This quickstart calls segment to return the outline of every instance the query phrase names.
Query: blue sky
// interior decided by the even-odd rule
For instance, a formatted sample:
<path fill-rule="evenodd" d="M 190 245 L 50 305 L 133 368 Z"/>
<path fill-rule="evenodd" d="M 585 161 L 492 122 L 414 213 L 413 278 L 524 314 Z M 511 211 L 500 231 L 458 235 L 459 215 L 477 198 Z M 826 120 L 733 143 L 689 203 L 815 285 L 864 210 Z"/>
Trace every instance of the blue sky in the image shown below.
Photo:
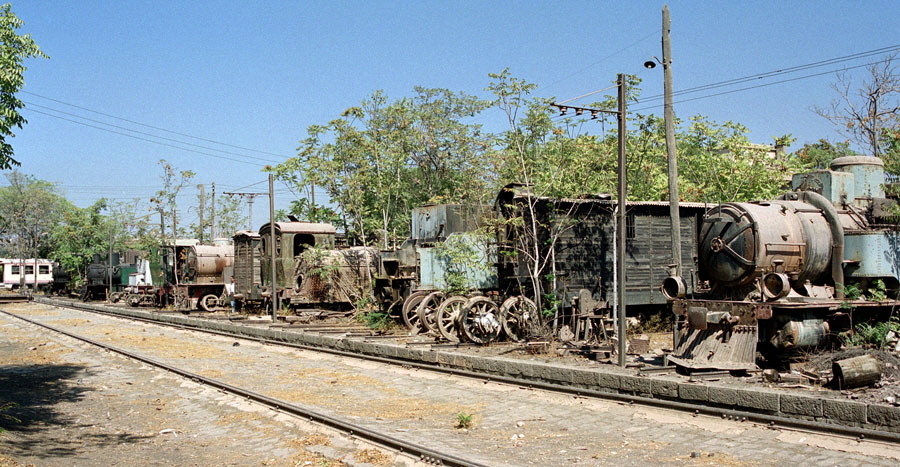
<path fill-rule="evenodd" d="M 24 28 L 52 59 L 28 61 L 22 98 L 28 106 L 23 112 L 29 122 L 12 141 L 22 172 L 59 184 L 70 200 L 83 207 L 102 197 L 120 200 L 147 199 L 161 186 L 159 160 L 165 159 L 178 169 L 196 171 L 194 184 L 216 182 L 217 191 L 266 191 L 262 166 L 291 157 L 309 125 L 325 123 L 380 88 L 392 99 L 410 95 L 413 86 L 438 87 L 487 97 L 488 75 L 509 67 L 513 75 L 539 85 L 536 95 L 567 99 L 611 85 L 617 73 L 639 74 L 644 96 L 662 94 L 662 69 L 644 70 L 642 62 L 660 55 L 661 2 L 416 1 L 138 1 L 13 1 L 13 10 L 25 23 Z M 899 2 L 764 1 L 730 2 L 671 1 L 674 89 L 678 90 L 900 45 L 900 29 L 896 24 Z M 770 143 L 774 137 L 791 132 L 798 140 L 792 148 L 820 139 L 843 140 L 833 127 L 810 109 L 834 100 L 835 73 L 710 97 L 705 95 L 872 62 L 879 56 L 687 96 L 703 98 L 675 104 L 675 113 L 683 119 L 700 113 L 718 121 L 732 120 L 748 126 L 755 143 Z M 479 119 L 490 129 L 501 129 L 501 115 L 492 109 Z M 265 222 L 266 203 L 259 198 L 254 208 L 254 228 Z M 660 100 L 632 107 L 662 115 Z M 292 195 L 276 185 L 278 207 L 285 207 Z M 196 187 L 185 190 L 181 203 L 194 204 Z M 856 81 L 864 77 L 864 68 L 847 71 Z"/>

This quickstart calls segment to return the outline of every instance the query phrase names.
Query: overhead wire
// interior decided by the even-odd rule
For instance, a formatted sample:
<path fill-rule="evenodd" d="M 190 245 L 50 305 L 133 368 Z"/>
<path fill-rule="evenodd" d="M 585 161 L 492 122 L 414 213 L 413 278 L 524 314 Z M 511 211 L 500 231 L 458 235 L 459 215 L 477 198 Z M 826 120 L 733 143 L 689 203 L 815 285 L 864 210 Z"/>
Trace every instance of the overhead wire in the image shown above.
<path fill-rule="evenodd" d="M 820 76 L 826 75 L 838 72 L 847 71 L 873 65 L 884 62 L 885 60 L 878 61 L 839 69 L 825 71 L 817 73 L 781 80 L 735 89 L 720 92 L 691 98 L 686 99 L 674 100 L 673 104 L 695 101 L 728 94 L 790 82 Z M 659 104 L 635 108 L 631 111 L 636 112 L 653 108 L 657 108 L 664 104 Z"/>
<path fill-rule="evenodd" d="M 114 130 L 64 117 L 35 109 L 26 107 L 24 110 L 67 121 L 77 124 L 120 135 L 148 142 L 159 145 L 220 159 L 252 165 L 258 166 L 260 164 L 249 161 L 209 153 L 195 150 L 174 145 Z"/>
<path fill-rule="evenodd" d="M 698 86 L 678 90 L 673 92 L 673 97 L 681 95 L 693 93 L 735 85 L 750 81 L 753 81 L 830 65 L 892 52 L 900 51 L 900 45 L 890 46 L 849 55 L 822 60 L 806 64 L 775 70 Z M 663 98 L 664 94 L 658 94 L 641 99 L 642 104 L 648 101 L 658 100 Z M 804 76 L 811 77 L 841 71 L 845 69 L 837 69 L 822 73 Z M 883 62 L 885 60 L 881 60 L 861 66 L 866 66 Z M 850 69 L 859 68 L 860 66 L 845 68 Z"/>
<path fill-rule="evenodd" d="M 24 90 L 21 93 L 30 95 L 96 114 L 105 116 L 148 128 L 198 140 L 238 149 L 279 157 L 287 158 L 291 156 L 263 151 L 255 149 L 243 147 L 196 136 L 178 132 L 117 116 L 67 102 Z"/>
<path fill-rule="evenodd" d="M 70 116 L 94 123 L 111 127 L 117 129 L 166 141 L 182 144 L 207 150 L 220 152 L 226 154 L 273 163 L 279 163 L 280 161 L 254 156 L 231 152 L 209 147 L 195 144 L 179 140 L 156 135 L 149 133 L 136 130 L 125 127 L 104 122 L 88 118 L 78 115 L 27 101 L 22 101 L 28 106 L 34 106 L 64 115 Z"/>
<path fill-rule="evenodd" d="M 551 88 L 556 85 L 576 75 L 580 74 L 597 65 L 623 52 L 648 39 L 656 34 L 661 33 L 661 29 L 656 29 L 646 35 L 630 44 L 609 54 L 598 60 L 557 80 L 546 86 L 547 88 Z"/>

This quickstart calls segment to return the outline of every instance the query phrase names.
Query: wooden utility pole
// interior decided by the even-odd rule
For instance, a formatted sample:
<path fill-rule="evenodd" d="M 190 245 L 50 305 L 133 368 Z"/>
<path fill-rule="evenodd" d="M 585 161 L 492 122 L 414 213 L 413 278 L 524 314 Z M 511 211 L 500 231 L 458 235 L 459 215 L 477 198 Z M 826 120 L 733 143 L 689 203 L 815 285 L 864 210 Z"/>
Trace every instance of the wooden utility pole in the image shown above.
<path fill-rule="evenodd" d="M 668 163 L 668 181 L 670 205 L 670 214 L 672 237 L 672 249 L 675 260 L 676 276 L 683 277 L 682 264 L 679 203 L 677 152 L 674 130 L 674 118 L 672 88 L 671 51 L 671 45 L 669 36 L 670 30 L 670 17 L 668 8 L 665 4 L 662 11 L 662 63 L 664 74 L 664 108 L 665 134 Z"/>
<path fill-rule="evenodd" d="M 215 219 L 215 182 L 211 182 L 211 208 L 210 231 L 210 238 L 214 239 L 216 238 Z"/>
<path fill-rule="evenodd" d="M 620 367 L 625 367 L 626 347 L 626 280 L 625 268 L 626 238 L 626 143 L 626 83 L 624 74 L 619 74 L 617 79 L 618 93 L 618 176 L 618 219 L 617 228 L 618 232 L 617 253 L 617 270 L 618 346 L 618 362 Z"/>
<path fill-rule="evenodd" d="M 563 116 L 570 110 L 574 110 L 577 117 L 589 111 L 592 119 L 597 118 L 598 113 L 615 114 L 618 122 L 618 184 L 616 253 L 616 270 L 614 281 L 617 291 L 616 308 L 616 315 L 618 319 L 618 345 L 619 365 L 625 367 L 626 341 L 626 285 L 625 264 L 626 242 L 626 208 L 627 204 L 626 181 L 626 143 L 627 139 L 626 122 L 627 118 L 626 107 L 626 80 L 624 74 L 617 74 L 618 109 L 614 111 L 601 109 L 573 106 L 566 104 L 554 103 L 550 105 L 558 108 Z"/>
<path fill-rule="evenodd" d="M 199 206 L 199 240 L 202 245 L 203 242 L 203 233 L 204 229 L 203 222 L 204 207 L 205 203 L 205 199 L 204 184 L 198 185 L 199 191 L 199 197 L 200 201 Z M 214 238 L 210 237 L 210 241 Z"/>
<path fill-rule="evenodd" d="M 269 188 L 269 209 L 270 219 L 269 223 L 270 227 L 271 262 L 272 294 L 272 322 L 274 323 L 277 318 L 277 312 L 279 305 L 277 290 L 276 269 L 276 245 L 274 196 L 274 178 L 271 172 L 268 176 Z"/>
<path fill-rule="evenodd" d="M 253 211 L 253 205 L 255 197 L 268 195 L 271 199 L 272 194 L 270 189 L 270 193 L 261 193 L 239 192 L 224 192 L 224 194 L 231 196 L 239 196 L 242 198 L 247 197 L 248 207 L 249 211 L 248 230 L 253 230 L 252 225 L 253 219 L 252 215 Z"/>

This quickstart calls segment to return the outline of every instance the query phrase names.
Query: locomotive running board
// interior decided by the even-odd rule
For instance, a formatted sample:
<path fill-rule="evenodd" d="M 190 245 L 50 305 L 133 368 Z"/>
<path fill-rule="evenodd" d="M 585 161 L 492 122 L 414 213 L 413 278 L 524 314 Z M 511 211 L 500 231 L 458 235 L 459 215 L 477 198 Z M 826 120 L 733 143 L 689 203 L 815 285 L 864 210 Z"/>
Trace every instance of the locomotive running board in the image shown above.
<path fill-rule="evenodd" d="M 710 324 L 706 330 L 692 329 L 679 333 L 675 352 L 668 357 L 668 361 L 678 366 L 694 370 L 743 370 L 750 371 L 759 369 L 755 363 L 758 329 L 756 325 L 741 325 L 735 326 Z"/>

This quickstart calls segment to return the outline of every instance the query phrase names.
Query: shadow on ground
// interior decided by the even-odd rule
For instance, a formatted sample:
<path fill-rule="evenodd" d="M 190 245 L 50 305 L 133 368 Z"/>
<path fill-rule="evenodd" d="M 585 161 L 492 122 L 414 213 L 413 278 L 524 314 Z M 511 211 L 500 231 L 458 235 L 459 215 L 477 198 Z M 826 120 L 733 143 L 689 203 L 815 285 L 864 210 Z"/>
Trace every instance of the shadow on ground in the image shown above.
<path fill-rule="evenodd" d="M 81 379 L 91 374 L 85 367 L 78 365 L 36 364 L 32 365 L 0 365 L 0 409 L 0 429 L 8 431 L 5 436 L 15 437 L 15 442 L 6 445 L 5 454 L 12 456 L 55 457 L 75 455 L 87 446 L 114 445 L 139 441 L 147 437 L 127 434 L 109 434 L 77 433 L 82 429 L 91 426 L 82 424 L 61 412 L 57 406 L 66 403 L 77 402 L 94 389 L 81 383 Z M 73 434 L 61 436 L 66 433 L 55 429 L 62 427 Z"/>

